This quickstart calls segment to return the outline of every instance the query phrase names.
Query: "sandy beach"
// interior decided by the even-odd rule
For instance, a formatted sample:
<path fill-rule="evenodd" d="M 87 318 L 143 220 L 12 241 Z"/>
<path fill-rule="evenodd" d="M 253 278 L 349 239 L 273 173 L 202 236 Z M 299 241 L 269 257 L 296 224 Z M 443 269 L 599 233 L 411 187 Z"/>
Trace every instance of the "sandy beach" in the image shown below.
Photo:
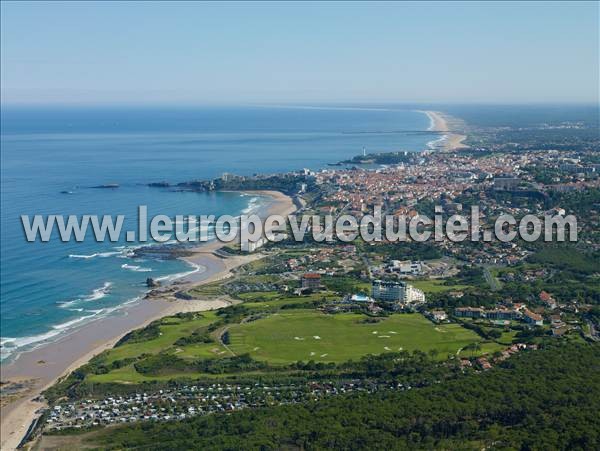
<path fill-rule="evenodd" d="M 155 291 L 152 295 L 120 310 L 120 314 L 98 319 L 70 332 L 56 341 L 22 353 L 13 362 L 0 366 L 2 382 L 27 382 L 27 389 L 1 406 L 1 434 L 0 449 L 4 450 L 15 449 L 22 439 L 41 408 L 45 407 L 44 401 L 38 399 L 40 394 L 59 379 L 66 376 L 98 354 L 114 346 L 116 342 L 131 330 L 142 327 L 157 319 L 181 312 L 204 311 L 226 307 L 232 303 L 231 299 L 195 300 L 175 299 L 173 295 L 175 291 L 181 290 L 231 277 L 233 269 L 261 257 L 260 254 L 237 255 L 225 258 L 215 255 L 215 251 L 224 246 L 222 242 L 214 241 L 199 246 L 193 250 L 193 254 L 183 258 L 193 265 L 197 265 L 200 270 L 174 282 L 173 284 Z M 266 196 L 272 199 L 259 215 L 263 217 L 273 214 L 285 216 L 294 212 L 296 208 L 291 198 L 279 192 L 271 191 L 248 191 L 249 193 Z"/>
<path fill-rule="evenodd" d="M 450 126 L 448 118 L 444 113 L 433 111 L 423 111 L 430 119 L 432 123 L 430 131 L 445 132 L 442 139 L 434 144 L 445 151 L 452 151 L 461 148 L 469 147 L 461 143 L 466 139 L 466 135 L 453 132 Z"/>

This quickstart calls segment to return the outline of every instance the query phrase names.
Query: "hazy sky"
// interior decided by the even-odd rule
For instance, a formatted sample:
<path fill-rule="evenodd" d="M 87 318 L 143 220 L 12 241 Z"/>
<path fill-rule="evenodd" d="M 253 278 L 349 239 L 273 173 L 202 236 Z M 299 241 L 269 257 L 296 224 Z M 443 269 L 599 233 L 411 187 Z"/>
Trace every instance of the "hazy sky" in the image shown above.
<path fill-rule="evenodd" d="M 380 3 L 177 3 L 1 2 L 1 73 L 2 103 L 187 103 L 191 104 L 269 102 L 599 102 L 599 3 L 576 3 Z"/>

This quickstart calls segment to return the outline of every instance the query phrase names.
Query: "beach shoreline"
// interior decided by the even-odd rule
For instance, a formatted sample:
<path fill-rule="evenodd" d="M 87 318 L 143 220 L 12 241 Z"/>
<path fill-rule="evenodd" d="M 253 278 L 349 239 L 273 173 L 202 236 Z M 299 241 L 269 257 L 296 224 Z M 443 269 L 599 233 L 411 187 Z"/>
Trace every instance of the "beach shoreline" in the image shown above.
<path fill-rule="evenodd" d="M 11 362 L 1 365 L 1 381 L 15 383 L 28 381 L 29 387 L 20 397 L 7 403 L 0 408 L 1 434 L 0 449 L 15 449 L 27 432 L 32 423 L 46 405 L 39 397 L 42 392 L 100 353 L 111 348 L 125 335 L 131 331 L 145 326 L 155 320 L 182 312 L 205 311 L 226 307 L 234 303 L 229 299 L 199 300 L 183 300 L 174 298 L 174 292 L 232 277 L 232 270 L 263 256 L 259 253 L 235 255 L 225 258 L 215 255 L 215 251 L 226 245 L 216 240 L 192 248 L 192 254 L 181 258 L 196 268 L 204 267 L 204 271 L 194 271 L 168 285 L 165 290 L 150 291 L 143 299 L 123 309 L 121 315 L 100 318 L 70 332 L 55 341 L 21 353 Z M 244 193 L 269 197 L 270 201 L 258 216 L 276 215 L 288 216 L 296 210 L 292 198 L 280 192 L 263 190 L 257 191 L 244 191 Z"/>
<path fill-rule="evenodd" d="M 467 136 L 453 131 L 450 126 L 448 116 L 443 113 L 436 111 L 426 110 L 428 111 L 420 111 L 429 117 L 431 124 L 427 130 L 439 132 L 445 132 L 440 138 L 427 144 L 433 149 L 440 149 L 444 151 L 453 151 L 462 148 L 468 148 L 463 142 Z"/>

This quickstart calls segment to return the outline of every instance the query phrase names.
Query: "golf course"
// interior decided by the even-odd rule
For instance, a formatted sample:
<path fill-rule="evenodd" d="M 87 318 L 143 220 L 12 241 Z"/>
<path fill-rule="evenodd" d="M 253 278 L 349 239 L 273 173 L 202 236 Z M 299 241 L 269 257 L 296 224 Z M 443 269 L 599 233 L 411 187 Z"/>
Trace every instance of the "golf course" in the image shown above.
<path fill-rule="evenodd" d="M 142 374 L 136 370 L 135 363 L 152 355 L 172 355 L 191 364 L 199 360 L 215 360 L 248 354 L 254 360 L 264 362 L 273 367 L 284 366 L 295 362 L 336 363 L 359 360 L 362 356 L 405 351 L 421 351 L 440 361 L 452 356 L 471 357 L 500 350 L 504 346 L 496 342 L 483 340 L 480 336 L 456 323 L 446 324 L 434 324 L 419 313 L 396 313 L 383 317 L 374 318 L 361 313 L 326 314 L 316 309 L 277 309 L 271 312 L 252 307 L 248 312 L 257 312 L 243 320 L 230 323 L 216 328 L 211 334 L 212 339 L 191 341 L 184 339 L 200 332 L 205 333 L 211 325 L 218 321 L 218 314 L 211 312 L 179 318 L 173 317 L 165 318 L 143 330 L 123 344 L 105 352 L 97 358 L 97 363 L 107 369 L 87 376 L 89 381 L 130 383 L 152 380 L 166 380 L 200 373 L 191 369 L 164 369 L 161 374 Z M 228 338 L 219 340 L 222 335 Z"/>
<path fill-rule="evenodd" d="M 348 313 L 329 315 L 313 310 L 288 312 L 279 312 L 262 319 L 233 326 L 229 329 L 229 348 L 236 354 L 249 353 L 254 359 L 267 361 L 274 364 L 282 364 L 301 361 L 341 362 L 362 357 L 368 354 L 378 354 L 386 352 L 411 351 L 418 350 L 426 352 L 435 349 L 440 359 L 446 358 L 448 354 L 455 354 L 464 347 L 482 340 L 477 334 L 456 324 L 435 325 L 419 314 L 395 314 L 376 322 L 369 322 L 366 315 Z M 494 351 L 494 343 L 480 345 L 483 351 Z"/>

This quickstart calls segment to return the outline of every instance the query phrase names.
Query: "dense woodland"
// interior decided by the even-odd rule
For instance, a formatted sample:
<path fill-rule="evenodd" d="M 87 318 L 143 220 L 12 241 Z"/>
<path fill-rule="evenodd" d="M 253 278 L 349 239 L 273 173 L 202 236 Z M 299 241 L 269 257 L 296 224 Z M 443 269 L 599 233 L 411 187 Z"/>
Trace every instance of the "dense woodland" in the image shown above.
<path fill-rule="evenodd" d="M 523 353 L 486 372 L 467 375 L 427 387 L 400 392 L 388 391 L 371 394 L 334 397 L 317 403 L 240 411 L 235 413 L 204 416 L 180 422 L 158 423 L 142 423 L 103 430 L 92 435 L 94 444 L 109 449 L 135 448 L 140 449 L 357 449 L 507 449 L 540 450 L 561 449 L 584 450 L 600 449 L 600 346 L 596 344 L 554 344 L 540 351 Z"/>

